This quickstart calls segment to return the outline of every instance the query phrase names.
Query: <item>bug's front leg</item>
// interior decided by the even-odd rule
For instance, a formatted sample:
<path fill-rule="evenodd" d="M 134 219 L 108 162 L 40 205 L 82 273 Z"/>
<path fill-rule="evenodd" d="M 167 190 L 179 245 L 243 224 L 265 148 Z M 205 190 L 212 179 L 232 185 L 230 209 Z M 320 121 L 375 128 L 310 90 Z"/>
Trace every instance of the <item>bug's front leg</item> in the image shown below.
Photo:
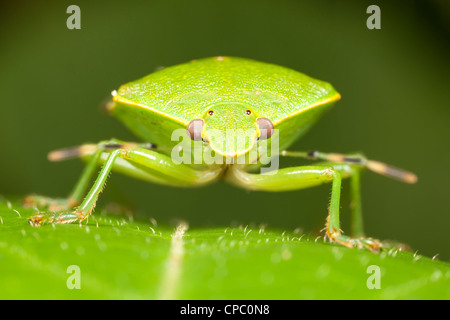
<path fill-rule="evenodd" d="M 121 148 L 110 153 L 92 188 L 82 203 L 72 211 L 64 212 L 66 211 L 51 213 L 39 213 L 29 218 L 29 223 L 33 226 L 39 226 L 44 223 L 71 223 L 77 221 L 82 221 L 88 217 L 94 208 L 99 195 L 113 166 L 114 162 L 122 151 Z"/>
<path fill-rule="evenodd" d="M 35 207 L 53 212 L 67 210 L 80 204 L 93 178 L 100 163 L 100 157 L 103 152 L 108 152 L 117 149 L 126 149 L 140 147 L 150 149 L 155 149 L 154 145 L 150 143 L 140 143 L 126 142 L 115 139 L 104 141 L 97 144 L 87 144 L 79 146 L 56 150 L 49 153 L 48 158 L 52 162 L 82 157 L 89 156 L 90 158 L 75 186 L 67 198 L 54 198 L 35 194 L 27 196 L 24 200 L 24 205 L 28 207 Z"/>
<path fill-rule="evenodd" d="M 366 168 L 377 173 L 399 180 L 406 183 L 415 183 L 418 177 L 413 173 L 392 166 L 381 162 L 368 159 L 363 155 L 358 153 L 354 154 L 326 153 L 318 151 L 303 152 L 301 151 L 289 151 L 285 150 L 281 152 L 281 156 L 303 158 L 311 160 L 322 160 L 326 161 L 321 165 L 329 165 L 350 178 L 351 200 L 351 237 L 364 237 L 363 226 L 360 185 L 360 174 L 361 170 Z"/>
<path fill-rule="evenodd" d="M 348 247 L 353 247 L 366 248 L 372 251 L 378 251 L 382 246 L 380 242 L 371 238 L 355 237 L 350 237 L 343 235 L 340 226 L 339 218 L 341 185 L 342 176 L 348 177 L 352 169 L 348 166 L 336 167 L 321 165 L 315 166 L 304 166 L 280 169 L 274 174 L 254 174 L 238 169 L 233 170 L 228 177 L 229 181 L 241 187 L 253 190 L 270 191 L 272 192 L 298 190 L 316 186 L 326 183 L 331 183 L 332 187 L 331 198 L 329 208 L 329 213 L 326 225 L 326 234 L 332 242 L 336 242 Z"/>
<path fill-rule="evenodd" d="M 70 194 L 67 198 L 54 198 L 38 195 L 30 195 L 25 198 L 24 203 L 25 206 L 32 207 L 44 208 L 52 212 L 67 210 L 80 204 L 86 190 L 98 166 L 99 161 L 102 150 L 96 150 L 93 156 L 85 167 L 82 174 L 79 179 L 74 188 Z"/>
<path fill-rule="evenodd" d="M 103 166 L 95 182 L 79 206 L 72 211 L 65 211 L 53 213 L 40 213 L 30 218 L 29 221 L 32 226 L 39 226 L 45 223 L 69 223 L 85 220 L 92 212 L 99 196 L 104 187 L 109 174 L 113 168 L 116 170 L 128 175 L 148 181 L 163 184 L 177 186 L 193 186 L 207 183 L 217 178 L 220 172 L 220 168 L 213 169 L 205 171 L 193 169 L 193 168 L 183 164 L 175 164 L 170 157 L 152 150 L 145 148 L 138 144 L 135 145 L 127 144 L 126 147 L 117 145 L 117 149 L 112 148 L 102 149 L 100 153 L 100 161 L 104 162 Z M 84 187 L 81 186 L 76 188 L 81 191 Z M 101 156 L 108 155 L 104 161 Z M 97 156 L 98 151 L 93 156 L 94 160 Z"/>

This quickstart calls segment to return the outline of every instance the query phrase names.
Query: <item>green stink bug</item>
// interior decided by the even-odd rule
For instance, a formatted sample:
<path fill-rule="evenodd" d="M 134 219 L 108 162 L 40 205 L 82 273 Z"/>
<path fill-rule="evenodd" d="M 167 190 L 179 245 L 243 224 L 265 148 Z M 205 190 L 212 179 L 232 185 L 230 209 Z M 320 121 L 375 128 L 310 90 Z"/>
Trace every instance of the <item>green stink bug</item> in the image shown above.
<path fill-rule="evenodd" d="M 44 223 L 69 223 L 86 219 L 90 214 L 111 170 L 152 182 L 175 186 L 199 186 L 221 179 L 246 189 L 268 191 L 282 191 L 302 189 L 331 182 L 332 191 L 328 217 L 325 230 L 329 240 L 350 247 L 366 248 L 376 251 L 383 245 L 377 240 L 363 237 L 359 188 L 359 173 L 364 168 L 413 184 L 417 179 L 414 174 L 366 158 L 361 155 L 346 155 L 333 153 L 288 151 L 289 147 L 310 128 L 321 115 L 340 99 L 340 94 L 329 84 L 284 67 L 241 58 L 227 57 L 213 57 L 194 61 L 160 70 L 138 80 L 125 84 L 112 93 L 114 99 L 108 106 L 109 111 L 146 143 L 124 142 L 116 139 L 50 152 L 49 159 L 55 161 L 76 157 L 86 158 L 88 163 L 75 188 L 67 199 L 52 199 L 40 196 L 29 196 L 25 203 L 41 206 L 46 206 L 49 212 L 39 213 L 29 219 L 31 225 L 38 226 Z M 342 235 L 339 224 L 339 211 L 341 178 L 351 178 L 351 194 L 353 198 L 352 217 L 355 221 L 352 225 L 351 237 Z M 268 162 L 262 161 L 279 156 L 289 156 L 321 161 L 314 165 L 275 169 L 262 172 Z M 90 181 L 101 163 L 102 168 L 94 184 L 85 196 Z M 178 153 L 183 155 L 181 160 L 173 157 Z M 174 139 L 175 131 L 180 135 Z"/>

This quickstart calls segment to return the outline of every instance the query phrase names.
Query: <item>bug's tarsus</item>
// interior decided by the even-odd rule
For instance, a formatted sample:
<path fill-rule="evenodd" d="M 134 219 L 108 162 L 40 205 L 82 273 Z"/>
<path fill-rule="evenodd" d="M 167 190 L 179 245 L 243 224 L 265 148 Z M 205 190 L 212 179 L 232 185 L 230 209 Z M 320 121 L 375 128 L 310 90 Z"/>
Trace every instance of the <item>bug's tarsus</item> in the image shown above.
<path fill-rule="evenodd" d="M 52 223 L 61 224 L 67 224 L 72 223 L 76 221 L 82 221 L 88 216 L 78 212 L 68 212 L 64 212 L 48 213 L 41 212 L 33 216 L 28 219 L 28 223 L 33 227 L 39 227 L 45 224 L 54 224 Z"/>

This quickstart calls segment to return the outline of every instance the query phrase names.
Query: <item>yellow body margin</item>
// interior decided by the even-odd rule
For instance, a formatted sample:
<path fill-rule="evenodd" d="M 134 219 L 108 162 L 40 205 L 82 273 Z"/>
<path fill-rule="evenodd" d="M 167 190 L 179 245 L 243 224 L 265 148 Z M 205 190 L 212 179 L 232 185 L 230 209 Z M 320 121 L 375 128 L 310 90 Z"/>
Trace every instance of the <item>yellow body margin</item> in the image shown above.
<path fill-rule="evenodd" d="M 324 100 L 319 101 L 308 106 L 304 108 L 290 114 L 273 122 L 274 126 L 279 124 L 287 119 L 291 118 L 299 114 L 309 110 L 316 107 L 323 105 L 340 100 L 341 96 L 338 92 L 337 94 Z"/>
<path fill-rule="evenodd" d="M 188 123 L 187 121 L 180 119 L 149 106 L 131 101 L 117 95 L 113 95 L 113 102 L 121 103 L 138 107 L 157 113 L 163 116 L 171 119 L 178 123 L 179 123 L 187 127 Z M 284 121 L 310 109 L 323 105 L 340 100 L 341 96 L 338 92 L 337 94 L 324 100 L 319 101 L 304 108 L 290 114 L 273 122 L 274 126 L 279 124 Z M 113 106 L 108 109 L 111 110 L 114 108 Z"/>
<path fill-rule="evenodd" d="M 154 112 L 177 122 L 187 127 L 188 123 L 187 121 L 180 119 L 168 114 L 161 111 L 153 108 L 149 106 L 131 101 L 117 95 L 113 95 L 113 101 L 119 103 L 121 103 L 146 109 L 147 110 Z M 111 107 L 110 110 L 111 110 L 115 107 Z"/>

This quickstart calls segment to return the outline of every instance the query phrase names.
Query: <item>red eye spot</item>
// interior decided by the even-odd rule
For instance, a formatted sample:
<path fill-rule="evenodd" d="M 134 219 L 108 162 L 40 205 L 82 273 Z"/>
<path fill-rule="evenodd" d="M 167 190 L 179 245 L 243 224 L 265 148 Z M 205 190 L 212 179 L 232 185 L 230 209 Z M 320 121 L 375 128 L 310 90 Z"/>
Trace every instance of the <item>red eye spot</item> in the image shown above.
<path fill-rule="evenodd" d="M 210 117 L 211 116 L 214 115 L 214 111 L 212 110 L 211 109 L 208 113 Z"/>
<path fill-rule="evenodd" d="M 246 110 L 245 114 L 246 112 L 246 115 L 251 115 L 251 111 L 250 110 Z"/>
<path fill-rule="evenodd" d="M 260 132 L 260 134 L 259 139 L 263 140 L 267 139 L 271 137 L 274 131 L 274 127 L 272 123 L 269 119 L 265 118 L 259 118 L 258 117 L 257 122 Z"/>
<path fill-rule="evenodd" d="M 193 140 L 197 141 L 202 140 L 203 120 L 201 119 L 194 119 L 188 124 L 187 129 L 187 133 L 189 137 Z"/>

